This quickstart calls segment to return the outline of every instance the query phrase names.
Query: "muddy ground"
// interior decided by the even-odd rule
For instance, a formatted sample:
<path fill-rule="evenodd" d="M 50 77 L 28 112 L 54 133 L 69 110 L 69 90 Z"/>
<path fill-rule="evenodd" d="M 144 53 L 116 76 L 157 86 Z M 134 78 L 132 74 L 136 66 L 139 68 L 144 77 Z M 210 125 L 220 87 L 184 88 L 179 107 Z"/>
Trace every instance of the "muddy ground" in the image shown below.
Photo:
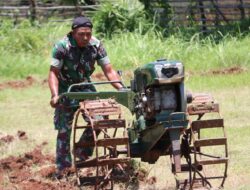
<path fill-rule="evenodd" d="M 47 146 L 47 142 L 43 142 L 42 144 L 38 145 L 31 151 L 15 157 L 11 156 L 0 160 L 0 190 L 45 190 L 69 190 L 80 189 L 77 185 L 76 180 L 75 173 L 73 169 L 66 171 L 63 178 L 61 179 L 56 178 L 55 175 L 56 168 L 54 163 L 55 159 L 54 155 L 46 154 L 43 153 L 43 148 Z M 156 183 L 156 178 L 154 177 L 147 179 L 146 175 L 143 171 L 131 169 L 129 172 L 130 179 L 134 178 L 132 183 L 135 183 L 137 188 L 139 183 L 143 186 L 148 185 L 152 185 Z M 0 146 L 7 146 L 11 143 L 15 143 L 18 138 L 20 143 L 28 138 L 24 131 L 18 131 L 16 136 L 0 134 Z M 94 170 L 90 168 L 82 171 L 81 175 L 86 176 L 93 176 Z M 121 181 L 116 184 L 119 190 L 129 185 L 128 181 Z M 87 189 L 93 189 L 93 186 L 89 186 L 85 187 L 80 188 Z"/>
<path fill-rule="evenodd" d="M 75 185 L 73 180 L 63 181 L 56 181 L 53 176 L 55 172 L 55 168 L 54 163 L 55 159 L 53 155 L 43 154 L 42 150 L 47 144 L 47 142 L 43 142 L 41 145 L 37 145 L 33 150 L 17 157 L 11 156 L 0 160 L 0 189 L 7 190 L 17 189 L 30 190 L 67 189 L 74 189 Z M 18 138 L 20 143 L 28 138 L 24 131 L 18 131 L 16 136 L 9 135 L 1 136 L 0 139 L 0 146 L 4 145 L 7 146 L 11 143 L 15 143 Z"/>

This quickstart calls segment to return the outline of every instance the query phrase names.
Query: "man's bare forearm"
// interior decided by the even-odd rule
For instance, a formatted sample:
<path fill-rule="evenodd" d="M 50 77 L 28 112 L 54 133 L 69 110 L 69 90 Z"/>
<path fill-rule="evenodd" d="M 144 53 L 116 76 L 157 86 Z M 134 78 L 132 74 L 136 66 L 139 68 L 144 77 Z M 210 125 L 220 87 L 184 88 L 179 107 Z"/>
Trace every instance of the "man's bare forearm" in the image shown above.
<path fill-rule="evenodd" d="M 58 89 L 59 83 L 58 78 L 59 70 L 57 68 L 53 67 L 51 67 L 49 73 L 48 82 L 51 93 L 51 97 L 59 96 L 58 95 Z"/>
<path fill-rule="evenodd" d="M 113 69 L 112 69 L 111 65 L 106 65 L 102 68 L 106 77 L 109 81 L 115 81 L 120 80 L 120 78 L 116 71 Z M 119 83 L 112 83 L 112 86 L 117 89 L 121 89 L 123 86 Z"/>
<path fill-rule="evenodd" d="M 105 77 L 107 77 L 109 81 L 116 81 L 121 79 L 119 78 L 117 73 L 113 70 L 112 71 L 112 72 L 107 74 L 107 76 Z M 112 83 L 112 86 L 117 89 L 123 88 L 121 87 L 123 86 L 119 83 Z"/>

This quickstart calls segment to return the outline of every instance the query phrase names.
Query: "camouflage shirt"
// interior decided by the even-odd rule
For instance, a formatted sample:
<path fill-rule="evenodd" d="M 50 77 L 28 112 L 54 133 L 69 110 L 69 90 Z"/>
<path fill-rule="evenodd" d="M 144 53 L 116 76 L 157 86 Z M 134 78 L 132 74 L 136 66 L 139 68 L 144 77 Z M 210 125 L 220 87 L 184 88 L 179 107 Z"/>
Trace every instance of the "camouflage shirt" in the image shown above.
<path fill-rule="evenodd" d="M 71 33 L 64 37 L 64 38 L 54 45 L 52 52 L 52 57 L 51 66 L 55 67 L 60 69 L 59 76 L 59 93 L 66 92 L 68 88 L 71 84 L 90 81 L 90 75 L 94 72 L 95 68 L 95 61 L 97 61 L 98 65 L 102 66 L 110 63 L 110 62 L 105 49 L 100 41 L 94 37 L 92 37 L 88 45 L 82 48 L 78 47 L 76 42 L 73 37 Z"/>

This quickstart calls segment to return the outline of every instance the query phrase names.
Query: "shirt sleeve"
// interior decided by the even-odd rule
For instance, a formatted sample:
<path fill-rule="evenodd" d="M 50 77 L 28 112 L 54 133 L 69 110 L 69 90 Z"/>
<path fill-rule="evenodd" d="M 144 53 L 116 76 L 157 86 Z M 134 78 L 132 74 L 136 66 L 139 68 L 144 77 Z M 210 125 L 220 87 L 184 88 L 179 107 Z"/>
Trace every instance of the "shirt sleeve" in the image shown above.
<path fill-rule="evenodd" d="M 100 43 L 99 47 L 97 49 L 97 58 L 96 58 L 98 65 L 102 66 L 110 63 L 110 60 L 104 47 L 102 43 Z"/>
<path fill-rule="evenodd" d="M 58 44 L 55 44 L 52 50 L 52 53 L 51 66 L 55 67 L 59 69 L 61 69 L 63 65 L 63 59 L 65 55 L 65 49 L 61 43 L 56 43 Z"/>

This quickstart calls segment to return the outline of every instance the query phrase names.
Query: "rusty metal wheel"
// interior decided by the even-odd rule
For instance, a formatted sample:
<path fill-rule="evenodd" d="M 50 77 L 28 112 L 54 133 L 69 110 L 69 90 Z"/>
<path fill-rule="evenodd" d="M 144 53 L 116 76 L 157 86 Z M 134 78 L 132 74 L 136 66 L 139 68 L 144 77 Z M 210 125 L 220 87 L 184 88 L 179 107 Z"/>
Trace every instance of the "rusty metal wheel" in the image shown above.
<path fill-rule="evenodd" d="M 80 103 L 80 107 L 76 113 L 74 126 L 73 127 L 73 149 L 74 163 L 78 184 L 79 186 L 86 185 L 94 186 L 97 189 L 113 189 L 114 185 L 114 180 L 118 178 L 117 171 L 119 171 L 125 178 L 124 166 L 127 166 L 130 160 L 129 142 L 127 134 L 125 120 L 121 118 L 121 109 L 119 103 L 118 105 L 114 99 L 101 99 L 99 100 L 87 100 Z M 87 141 L 78 140 L 79 138 L 77 132 L 81 130 L 90 130 L 92 137 Z M 86 159 L 79 159 L 77 150 L 79 149 L 92 150 L 93 156 L 87 154 Z M 85 167 L 93 172 L 85 173 L 82 172 Z M 92 173 L 92 175 L 88 176 L 89 174 Z"/>
<path fill-rule="evenodd" d="M 228 160 L 228 156 L 227 139 L 224 126 L 224 121 L 221 117 L 219 113 L 219 106 L 212 97 L 206 94 L 201 94 L 194 96 L 193 101 L 188 107 L 188 112 L 191 118 L 193 117 L 190 123 L 190 127 L 185 131 L 182 137 L 181 150 L 184 159 L 185 156 L 186 164 L 181 165 L 182 169 L 181 174 L 177 174 L 177 181 L 177 189 L 204 189 L 219 188 L 223 187 L 225 180 L 227 176 Z M 185 179 L 179 179 L 178 177 L 182 175 L 186 172 L 187 174 Z"/>

